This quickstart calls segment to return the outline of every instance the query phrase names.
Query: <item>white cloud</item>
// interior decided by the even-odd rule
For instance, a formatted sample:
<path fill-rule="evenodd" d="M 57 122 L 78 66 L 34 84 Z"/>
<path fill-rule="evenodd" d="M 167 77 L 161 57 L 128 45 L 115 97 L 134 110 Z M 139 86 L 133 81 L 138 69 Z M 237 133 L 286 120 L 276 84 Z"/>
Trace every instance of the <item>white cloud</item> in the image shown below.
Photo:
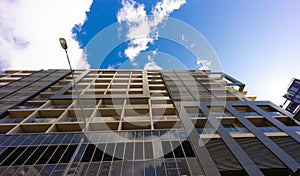
<path fill-rule="evenodd" d="M 201 70 L 211 70 L 211 61 L 207 60 L 203 60 L 199 58 L 198 57 L 196 63 L 198 68 Z"/>
<path fill-rule="evenodd" d="M 119 62 L 113 65 L 108 64 L 110 65 L 108 65 L 107 69 L 110 70 L 118 69 L 122 64 L 123 63 Z"/>
<path fill-rule="evenodd" d="M 60 68 L 68 68 L 68 65 L 64 51 L 60 47 L 58 38 L 62 37 L 66 38 L 68 45 L 68 52 L 70 57 L 71 63 L 74 68 L 88 68 L 89 66 L 86 60 L 83 50 L 79 48 L 79 43 L 74 39 L 74 35 L 71 31 L 75 24 L 82 25 L 86 18 L 86 10 L 88 12 L 93 0 L 43 0 L 28 0 L 24 1 L 20 0 L 0 0 L 0 63 L 6 63 L 0 66 L 6 69 L 37 69 Z"/>
<path fill-rule="evenodd" d="M 157 28 L 158 25 L 167 19 L 170 14 L 175 10 L 177 10 L 187 1 L 183 0 L 163 0 L 155 5 L 151 12 L 154 17 L 149 17 L 146 12 L 144 4 L 140 4 L 132 0 L 122 0 L 123 7 L 118 11 L 117 18 L 119 23 L 125 22 L 128 28 L 127 32 L 126 37 L 129 41 L 129 46 L 125 50 L 125 54 L 133 65 L 136 65 L 135 59 L 140 53 L 148 48 L 148 44 L 153 42 L 158 39 L 159 35 Z M 148 65 L 152 67 L 156 65 L 156 63 L 150 60 Z"/>
<path fill-rule="evenodd" d="M 157 51 L 153 51 L 152 54 L 153 52 L 153 57 L 150 55 L 148 55 L 148 62 L 145 64 L 144 69 L 145 70 L 162 70 L 162 68 L 155 62 L 153 58 L 157 53 Z"/>

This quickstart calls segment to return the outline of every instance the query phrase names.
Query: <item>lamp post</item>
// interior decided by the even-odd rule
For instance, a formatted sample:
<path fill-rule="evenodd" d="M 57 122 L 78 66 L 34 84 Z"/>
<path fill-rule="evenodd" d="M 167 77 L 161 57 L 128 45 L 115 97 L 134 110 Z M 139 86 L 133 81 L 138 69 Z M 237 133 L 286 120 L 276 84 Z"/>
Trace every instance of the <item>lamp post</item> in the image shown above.
<path fill-rule="evenodd" d="M 61 46 L 65 51 L 69 66 L 72 76 L 73 82 L 73 84 L 75 88 L 75 90 L 77 97 L 78 104 L 81 110 L 83 118 L 84 123 L 83 132 L 86 132 L 86 119 L 84 111 L 82 107 L 80 96 L 80 94 L 78 90 L 77 84 L 76 83 L 74 75 L 74 72 L 71 65 L 67 50 L 68 48 L 66 40 L 63 38 L 59 38 L 59 43 L 60 41 Z"/>
<path fill-rule="evenodd" d="M 77 97 L 77 101 L 81 111 L 83 118 L 84 122 L 84 126 L 82 131 L 83 133 L 81 140 L 78 145 L 75 151 L 74 152 L 73 156 L 72 156 L 68 165 L 63 174 L 64 176 L 68 175 L 68 171 L 69 171 L 74 160 L 79 151 L 79 150 L 82 145 L 84 141 L 84 134 L 86 131 L 86 118 L 81 102 L 80 96 L 77 85 L 75 80 L 74 73 L 74 72 L 71 66 L 70 60 L 68 55 L 67 48 L 68 48 L 66 40 L 63 38 L 59 38 L 59 43 L 60 41 L 61 46 L 65 51 L 69 66 L 72 76 L 73 81 L 73 85 L 74 85 Z"/>

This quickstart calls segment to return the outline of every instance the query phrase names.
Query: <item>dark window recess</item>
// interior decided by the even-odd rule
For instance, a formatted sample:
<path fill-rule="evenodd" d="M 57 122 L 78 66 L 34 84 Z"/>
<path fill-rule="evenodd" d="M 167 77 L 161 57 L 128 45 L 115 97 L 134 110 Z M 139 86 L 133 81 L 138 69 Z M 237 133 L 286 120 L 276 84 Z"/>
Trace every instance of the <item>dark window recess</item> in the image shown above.
<path fill-rule="evenodd" d="M 162 141 L 162 145 L 164 156 L 164 158 L 174 158 L 174 155 L 173 154 L 171 145 L 169 141 Z"/>
<path fill-rule="evenodd" d="M 93 162 L 102 161 L 103 153 L 102 149 L 103 151 L 105 148 L 105 144 L 99 144 L 96 149 L 95 152 L 95 153 L 92 159 Z"/>
<path fill-rule="evenodd" d="M 300 147 L 299 143 L 290 137 L 270 137 L 271 139 L 272 140 L 288 154 L 294 158 L 299 164 L 300 162 Z"/>
<path fill-rule="evenodd" d="M 49 146 L 38 161 L 37 164 L 46 164 L 50 158 L 57 148 L 57 146 Z"/>
<path fill-rule="evenodd" d="M 112 161 L 113 157 L 112 156 L 114 152 L 115 144 L 113 143 L 108 143 L 106 147 L 105 152 L 103 159 L 103 161 Z"/>
<path fill-rule="evenodd" d="M 184 150 L 186 157 L 195 157 L 195 155 L 192 148 L 190 143 L 188 142 L 190 141 L 183 141 L 182 146 Z"/>
<path fill-rule="evenodd" d="M 37 149 L 26 162 L 25 165 L 31 165 L 35 163 L 36 163 L 36 162 L 40 157 L 46 149 L 48 147 L 46 146 L 39 146 Z"/>
<path fill-rule="evenodd" d="M 280 160 L 267 148 L 257 139 L 255 138 L 235 138 L 235 139 L 237 142 L 243 149 L 253 161 L 260 169 L 279 168 L 286 168 Z"/>
<path fill-rule="evenodd" d="M 182 151 L 181 145 L 179 141 L 173 141 L 171 142 L 174 149 L 173 151 L 175 156 L 175 158 L 183 158 L 184 156 L 183 149 Z"/>
<path fill-rule="evenodd" d="M 20 155 L 26 148 L 27 147 L 20 147 L 18 148 L 11 153 L 1 165 L 6 166 L 10 166 Z"/>
<path fill-rule="evenodd" d="M 32 146 L 34 147 L 28 147 L 24 152 L 13 164 L 14 165 L 23 165 L 24 163 L 29 157 L 37 148 L 37 146 Z"/>
<path fill-rule="evenodd" d="M 68 163 L 73 155 L 76 149 L 77 145 L 63 145 L 59 146 L 55 145 L 56 146 L 38 146 L 20 147 L 18 148 L 14 147 L 10 147 L 5 150 L 0 156 L 0 162 L 4 161 L 1 165 L 1 166 L 18 165 L 31 165 L 36 163 L 39 164 L 46 164 L 47 162 L 50 164 L 57 164 L 62 156 L 62 158 L 60 162 L 64 163 Z"/>
<path fill-rule="evenodd" d="M 235 172 L 242 171 L 242 168 L 239 163 L 233 155 L 229 148 L 226 145 L 223 141 L 222 139 L 210 139 L 205 145 L 212 158 L 216 164 L 216 165 L 221 172 L 225 172 L 225 173 L 230 174 L 230 172 L 228 173 L 228 171 L 235 171 Z M 233 172 L 232 175 L 234 175 Z"/>
<path fill-rule="evenodd" d="M 0 158 L 0 162 L 1 164 L 6 158 L 6 157 L 10 155 L 16 148 L 17 147 L 8 147 L 5 151 L 1 153 Z M 3 166 L 2 164 L 0 165 Z"/>
<path fill-rule="evenodd" d="M 145 155 L 145 159 L 153 159 L 153 149 L 152 142 L 146 142 L 144 143 L 144 147 L 145 151 L 144 149 L 145 153 L 144 151 Z"/>
<path fill-rule="evenodd" d="M 69 145 L 67 149 L 64 154 L 59 163 L 68 163 L 73 155 L 75 151 L 78 146 L 76 145 Z"/>
<path fill-rule="evenodd" d="M 93 144 L 89 144 L 85 151 L 85 152 L 81 160 L 81 162 L 90 162 L 91 159 L 93 155 L 95 149 L 95 145 Z"/>
<path fill-rule="evenodd" d="M 60 159 L 63 155 L 67 147 L 66 145 L 62 145 L 60 146 L 59 146 L 51 158 L 48 163 L 50 164 L 54 164 L 59 162 Z"/>

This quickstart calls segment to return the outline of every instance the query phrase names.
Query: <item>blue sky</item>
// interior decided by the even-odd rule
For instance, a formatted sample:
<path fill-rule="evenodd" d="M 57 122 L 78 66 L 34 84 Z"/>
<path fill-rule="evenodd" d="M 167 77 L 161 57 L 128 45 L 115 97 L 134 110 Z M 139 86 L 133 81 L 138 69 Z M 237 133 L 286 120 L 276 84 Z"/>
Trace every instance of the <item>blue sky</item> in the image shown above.
<path fill-rule="evenodd" d="M 278 104 L 283 102 L 282 97 L 292 77 L 300 78 L 300 17 L 300 1 L 294 0 L 243 0 L 239 1 L 233 0 L 188 0 L 177 9 L 173 9 L 164 19 L 166 20 L 174 18 L 181 21 L 199 32 L 209 43 L 217 55 L 223 71 L 245 83 L 249 94 L 258 96 L 259 100 L 270 100 Z M 1 15 L 0 30 L 1 34 L 0 41 L 0 68 L 36 68 L 29 64 L 34 62 L 38 68 L 67 68 L 67 62 L 53 62 L 53 58 L 65 59 L 63 53 L 57 44 L 57 37 L 66 36 L 73 64 L 77 64 L 80 59 L 76 59 L 95 35 L 114 24 L 119 24 L 117 19 L 118 13 L 123 7 L 121 0 L 91 0 L 83 2 L 78 0 L 66 0 L 64 5 L 59 0 L 40 3 L 35 0 L 29 0 L 24 3 L 20 1 L 12 1 L 4 0 L 0 4 Z M 124 52 L 129 46 L 131 40 L 127 40 L 114 48 L 100 64 L 90 64 L 100 62 L 87 59 L 92 68 L 112 68 L 133 67 L 142 68 L 148 62 L 168 70 L 172 66 L 179 68 L 183 65 L 189 69 L 193 69 L 197 66 L 196 62 L 197 58 L 181 43 L 159 36 L 159 39 L 147 44 L 148 48 L 141 51 L 135 59 L 140 65 L 134 67 Z M 162 0 L 136 0 L 136 7 L 143 5 L 148 16 L 152 14 L 151 10 Z M 35 42 L 42 38 L 47 45 L 43 47 Z M 99 50 L 103 49 L 108 41 L 103 41 L 99 46 Z M 41 58 L 45 58 L 45 62 L 37 62 L 32 58 Z M 123 37 L 129 32 L 124 27 L 122 33 Z M 190 36 L 186 33 L 182 32 L 185 36 L 188 41 Z M 29 22 L 30 18 L 30 25 L 23 25 L 23 21 Z M 181 27 L 174 27 L 175 31 L 180 31 Z M 157 28 L 164 27 L 163 21 Z M 64 11 L 60 11 L 61 5 L 65 7 Z M 8 39 L 11 45 L 5 45 Z M 32 52 L 42 51 L 36 55 Z M 113 35 L 119 35 L 117 30 Z M 76 34 L 76 41 L 72 38 Z M 29 3 L 34 3 L 35 8 Z M 6 7 L 4 2 L 10 5 Z M 18 65 L 22 59 L 22 65 Z M 149 61 L 148 55 L 152 56 Z M 129 22 L 125 19 L 123 23 Z M 31 16 L 26 15 L 32 12 Z M 206 59 L 204 54 L 202 59 Z M 17 11 L 19 13 L 11 13 Z M 21 54 L 22 58 L 18 58 Z"/>
<path fill-rule="evenodd" d="M 188 0 L 186 4 L 182 5 L 180 9 L 170 14 L 171 17 L 181 20 L 194 27 L 205 37 L 214 49 L 219 57 L 223 71 L 237 78 L 247 84 L 246 89 L 252 95 L 257 95 L 260 100 L 271 100 L 278 104 L 282 103 L 281 95 L 283 95 L 290 80 L 294 77 L 300 77 L 299 64 L 300 66 L 300 33 L 300 1 L 289 1 L 283 2 L 279 0 L 246 0 L 240 1 L 228 0 L 224 1 L 210 0 Z M 78 39 L 83 46 L 98 32 L 109 25 L 117 22 L 116 14 L 122 6 L 120 2 L 109 2 L 102 0 L 98 0 L 93 3 L 90 13 L 87 13 L 87 20 L 82 27 L 81 31 L 77 33 Z M 186 59 L 184 56 L 181 60 L 189 69 L 194 69 L 195 65 L 195 58 Z M 151 9 L 155 5 L 156 1 L 136 1 L 139 3 L 144 4 L 148 13 Z M 124 47 L 120 47 L 120 50 L 124 49 Z M 156 47 L 161 49 L 162 47 Z"/>

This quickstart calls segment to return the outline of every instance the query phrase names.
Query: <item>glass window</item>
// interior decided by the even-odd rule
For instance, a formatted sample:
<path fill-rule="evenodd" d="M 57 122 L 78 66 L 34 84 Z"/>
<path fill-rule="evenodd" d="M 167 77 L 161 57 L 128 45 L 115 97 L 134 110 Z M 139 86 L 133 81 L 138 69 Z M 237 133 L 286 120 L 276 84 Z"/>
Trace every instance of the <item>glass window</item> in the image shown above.
<path fill-rule="evenodd" d="M 113 143 L 108 143 L 106 147 L 105 152 L 103 159 L 103 161 L 112 161 L 115 147 L 115 144 Z"/>
<path fill-rule="evenodd" d="M 260 114 L 259 114 L 250 107 L 248 106 L 233 106 L 241 115 L 246 116 L 260 116 Z"/>
<path fill-rule="evenodd" d="M 184 150 L 186 158 L 187 157 L 195 157 L 195 155 L 192 148 L 190 143 L 188 142 L 190 141 L 185 140 L 187 141 L 183 141 L 182 143 L 182 147 Z"/>
<path fill-rule="evenodd" d="M 105 144 L 98 144 L 93 157 L 92 160 L 93 162 L 102 161 L 103 153 L 104 148 L 105 150 Z"/>
<path fill-rule="evenodd" d="M 134 144 L 130 142 L 131 143 L 126 143 L 125 154 L 125 155 L 124 159 L 127 160 L 132 160 L 133 158 L 133 154 Z"/>
<path fill-rule="evenodd" d="M 144 175 L 145 170 L 143 169 L 145 169 L 144 162 L 145 161 L 135 161 L 134 164 L 134 168 L 133 175 Z"/>
<path fill-rule="evenodd" d="M 27 148 L 22 154 L 13 164 L 14 165 L 23 165 L 24 163 L 37 148 L 37 146 L 29 146 L 31 147 L 27 147 Z"/>
<path fill-rule="evenodd" d="M 88 145 L 81 160 L 81 162 L 90 162 L 90 161 L 92 157 L 96 147 L 95 146 L 94 144 L 88 144 Z"/>
<path fill-rule="evenodd" d="M 171 141 L 172 147 L 173 145 L 174 151 L 173 150 L 175 157 L 176 158 L 183 158 L 184 156 L 184 154 L 179 141 Z"/>
<path fill-rule="evenodd" d="M 144 146 L 145 159 L 153 159 L 153 149 L 152 142 L 146 142 L 145 141 Z"/>
<path fill-rule="evenodd" d="M 94 163 L 94 162 L 90 164 L 88 169 L 86 175 L 91 175 L 89 176 L 97 175 L 98 171 L 100 167 L 100 163 Z"/>
<path fill-rule="evenodd" d="M 1 165 L 6 166 L 8 166 L 12 164 L 21 154 L 25 151 L 26 147 L 19 147 L 11 153 L 1 164 Z"/>
<path fill-rule="evenodd" d="M 133 175 L 133 161 L 124 160 L 123 165 L 122 175 Z"/>
<path fill-rule="evenodd" d="M 52 164 L 58 163 L 60 159 L 63 155 L 68 146 L 66 145 L 60 145 L 56 150 L 54 154 L 52 156 L 49 162 L 47 163 Z"/>
<path fill-rule="evenodd" d="M 11 146 L 19 146 L 25 141 L 26 141 L 29 136 L 30 135 L 20 135 L 15 141 L 11 143 Z"/>
<path fill-rule="evenodd" d="M 155 168 L 154 163 L 151 159 L 150 161 L 145 161 L 145 175 L 148 176 L 155 175 Z"/>
<path fill-rule="evenodd" d="M 102 162 L 102 164 L 100 170 L 100 175 L 109 175 L 110 168 L 111 164 L 111 162 Z"/>
<path fill-rule="evenodd" d="M 114 156 L 114 160 L 118 160 L 123 159 L 124 151 L 125 143 L 117 143 L 116 146 L 117 144 Z"/>
<path fill-rule="evenodd" d="M 122 163 L 122 161 L 114 161 L 111 166 L 110 172 L 109 176 L 110 175 L 114 176 L 121 175 Z"/>
<path fill-rule="evenodd" d="M 136 142 L 135 145 L 135 160 L 142 160 L 143 158 L 144 151 L 143 150 L 144 146 L 143 148 L 143 143 L 141 142 Z"/>
<path fill-rule="evenodd" d="M 171 145 L 169 141 L 162 141 L 162 145 L 164 156 L 164 158 L 174 158 L 174 155 L 173 154 Z"/>
<path fill-rule="evenodd" d="M 29 135 L 29 137 L 24 141 L 23 142 L 21 145 L 30 145 L 38 136 L 39 135 L 35 135 L 31 134 L 33 135 Z"/>
<path fill-rule="evenodd" d="M 190 173 L 186 162 L 185 159 L 176 159 L 177 166 L 179 171 L 180 175 L 191 175 Z"/>
<path fill-rule="evenodd" d="M 6 158 L 7 157 L 13 152 L 14 152 L 15 149 L 16 151 L 16 147 L 8 147 L 5 151 L 1 153 L 0 158 L 0 163 L 2 163 Z M 2 167 L 2 164 L 1 165 Z"/>
<path fill-rule="evenodd" d="M 50 134 L 46 135 L 42 135 L 44 139 L 41 143 L 42 144 L 51 144 L 54 139 L 54 138 L 57 136 L 53 134 Z"/>
<path fill-rule="evenodd" d="M 37 145 L 41 144 L 41 142 L 45 139 L 44 135 L 38 135 L 38 137 L 33 141 L 32 145 Z"/>
<path fill-rule="evenodd" d="M 81 145 L 79 150 L 75 157 L 74 162 L 79 162 L 80 161 L 82 157 L 82 152 L 83 154 L 86 148 L 87 148 L 87 144 L 82 144 L 84 145 Z"/>
<path fill-rule="evenodd" d="M 56 135 L 56 137 L 53 141 L 52 144 L 58 144 L 56 145 L 60 144 L 63 139 L 64 139 L 65 135 L 66 134 L 60 134 Z"/>
<path fill-rule="evenodd" d="M 67 134 L 61 143 L 64 144 L 70 144 L 72 140 L 75 135 L 73 134 Z"/>
<path fill-rule="evenodd" d="M 2 143 L 2 146 L 10 146 L 13 141 L 14 143 L 15 139 L 16 141 L 19 136 L 16 136 L 14 135 L 12 136 L 6 140 L 6 141 Z"/>
<path fill-rule="evenodd" d="M 48 146 L 48 148 L 46 150 L 39 159 L 37 163 L 38 164 L 46 164 L 52 155 L 58 147 L 59 146 Z"/>

